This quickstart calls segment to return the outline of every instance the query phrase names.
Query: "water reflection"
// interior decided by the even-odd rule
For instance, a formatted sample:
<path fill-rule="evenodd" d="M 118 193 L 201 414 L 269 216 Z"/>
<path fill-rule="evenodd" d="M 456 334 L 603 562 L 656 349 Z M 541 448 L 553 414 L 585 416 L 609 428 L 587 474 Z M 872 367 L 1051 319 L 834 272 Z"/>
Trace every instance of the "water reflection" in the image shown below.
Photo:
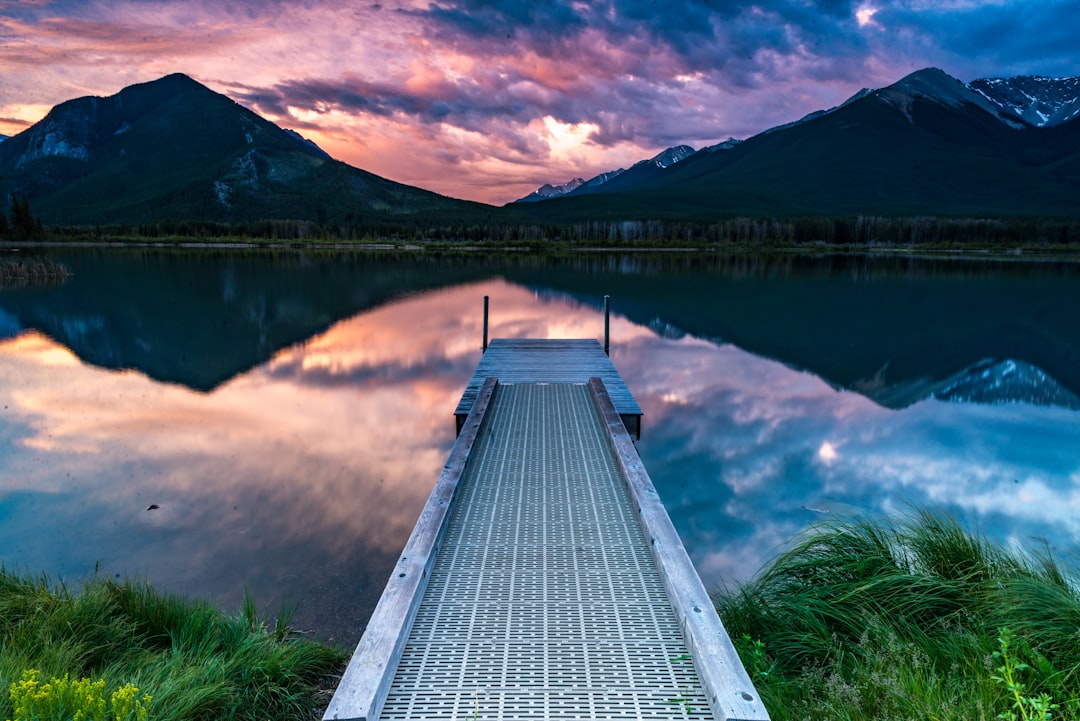
<path fill-rule="evenodd" d="M 987 387 L 958 374 L 992 337 L 991 320 L 972 331 L 973 346 L 947 345 L 915 370 L 949 368 L 892 410 L 870 391 L 837 390 L 836 378 L 798 369 L 813 365 L 762 358 L 759 342 L 857 378 L 878 362 L 880 328 L 840 343 L 841 334 L 810 347 L 811 331 L 780 319 L 784 305 L 804 321 L 868 294 L 878 303 L 891 297 L 879 288 L 835 287 L 790 268 L 776 277 L 755 270 L 720 278 L 690 267 L 684 274 L 596 256 L 589 271 L 522 262 L 503 266 L 497 279 L 482 264 L 454 266 L 441 286 L 438 266 L 397 269 L 394 283 L 380 275 L 389 263 L 325 270 L 299 262 L 277 279 L 287 290 L 276 296 L 257 283 L 257 265 L 234 259 L 216 276 L 214 318 L 228 317 L 232 329 L 261 296 L 271 312 L 252 318 L 238 340 L 251 346 L 227 353 L 231 330 L 177 341 L 187 352 L 228 355 L 207 374 L 185 365 L 193 384 L 178 386 L 166 337 L 180 310 L 141 310 L 131 298 L 93 295 L 81 283 L 101 282 L 84 269 L 45 306 L 43 295 L 4 296 L 9 339 L 0 343 L 3 414 L 0 418 L 0 563 L 75 579 L 101 565 L 106 573 L 141 574 L 174 591 L 213 597 L 236 609 L 246 587 L 264 607 L 295 603 L 297 624 L 348 646 L 356 641 L 453 441 L 453 409 L 480 355 L 482 295 L 492 296 L 491 337 L 598 337 L 603 331 L 596 288 L 617 285 L 612 357 L 646 414 L 639 451 L 707 585 L 747 578 L 794 533 L 817 519 L 847 511 L 894 513 L 910 503 L 943 507 L 1000 539 L 1042 537 L 1061 552 L 1075 552 L 1080 542 L 1080 414 L 1067 403 L 969 403 Z M 1063 311 L 1028 318 L 1063 294 L 1077 294 L 1067 274 L 1047 297 L 1028 297 L 1007 323 L 1025 338 L 1046 318 L 1043 348 L 1061 347 L 1055 364 L 1063 368 L 1078 346 Z M 100 328 L 137 327 L 138 333 L 95 336 L 132 370 L 105 370 L 81 361 L 98 346 L 77 344 L 92 316 Z M 931 284 L 916 288 L 930 309 L 960 291 Z M 859 266 L 858 282 L 909 282 L 875 272 Z M 41 325 L 82 351 L 79 356 L 35 329 Z M 183 279 L 200 275 L 182 263 L 162 276 Z M 228 364 L 250 362 L 254 351 L 261 364 L 225 375 Z M 890 347 L 940 342 L 914 334 Z M 741 336 L 759 355 L 718 339 Z M 310 292 L 285 282 L 305 277 L 316 284 Z M 959 329 L 967 315 L 952 314 L 948 326 Z M 1017 289 L 1041 287 L 1021 274 Z M 1027 368 L 1037 390 L 1051 387 Z M 1006 356 L 981 370 L 1008 368 Z M 99 303 L 92 314 L 73 300 Z"/>
<path fill-rule="evenodd" d="M 349 644 L 356 640 L 453 442 L 453 409 L 480 355 L 481 322 L 478 299 L 489 294 L 499 311 L 492 318 L 493 335 L 540 337 L 592 336 L 599 327 L 596 311 L 571 301 L 540 298 L 525 289 L 494 281 L 414 296 L 340 322 L 321 335 L 275 354 L 270 361 L 207 394 L 152 380 L 134 371 L 111 372 L 80 363 L 68 350 L 34 331 L 0 343 L 0 373 L 5 378 L 3 442 L 7 463 L 0 490 L 0 560 L 6 565 L 72 578 L 84 577 L 99 564 L 109 573 L 146 574 L 158 584 L 180 592 L 212 596 L 236 608 L 246 587 L 265 605 L 298 604 L 297 623 Z M 612 329 L 626 339 L 649 333 L 618 319 Z"/>
<path fill-rule="evenodd" d="M 1033 538 L 1044 539 L 1059 553 L 1076 553 L 1080 539 L 1080 456 L 1080 414 L 1067 408 L 1016 403 L 994 405 L 949 403 L 930 398 L 899 411 L 887 410 L 857 393 L 835 390 L 816 377 L 753 356 L 731 346 L 715 347 L 701 341 L 656 339 L 642 347 L 622 349 L 626 357 L 618 362 L 643 406 L 648 424 L 639 449 L 693 559 L 708 584 L 749 577 L 797 531 L 817 520 L 837 514 L 864 513 L 875 515 L 906 512 L 912 504 L 946 509 L 998 539 L 1030 546 Z M 670 390 L 674 379 L 681 390 Z"/>

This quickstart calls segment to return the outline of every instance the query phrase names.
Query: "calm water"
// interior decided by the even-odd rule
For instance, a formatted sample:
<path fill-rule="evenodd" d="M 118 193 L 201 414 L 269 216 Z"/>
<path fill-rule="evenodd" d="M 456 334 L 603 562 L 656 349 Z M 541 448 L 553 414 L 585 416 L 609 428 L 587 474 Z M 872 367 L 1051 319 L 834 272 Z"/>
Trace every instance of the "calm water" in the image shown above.
<path fill-rule="evenodd" d="M 354 645 L 453 442 L 453 409 L 480 355 L 483 295 L 491 296 L 491 337 L 600 337 L 602 293 L 613 295 L 612 357 L 646 413 L 640 453 L 707 586 L 748 579 L 799 530 L 838 513 L 902 513 L 910 504 L 945 509 L 992 537 L 1025 546 L 1044 542 L 1063 556 L 1080 548 L 1080 266 L 1060 263 L 920 260 L 901 258 L 720 258 L 708 255 L 582 256 L 563 258 L 297 253 L 55 250 L 75 273 L 64 286 L 0 290 L 0 564 L 74 581 L 94 572 L 147 576 L 161 589 L 211 597 L 236 610 L 246 588 L 269 613 L 284 603 L 296 607 L 295 624 L 319 638 Z"/>

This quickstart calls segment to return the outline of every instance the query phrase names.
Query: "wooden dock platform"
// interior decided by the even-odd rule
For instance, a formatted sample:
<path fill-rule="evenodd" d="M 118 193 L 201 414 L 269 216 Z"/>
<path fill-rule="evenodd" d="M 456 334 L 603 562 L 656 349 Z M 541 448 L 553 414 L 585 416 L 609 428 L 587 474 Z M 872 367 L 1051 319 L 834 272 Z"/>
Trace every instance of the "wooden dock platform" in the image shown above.
<path fill-rule="evenodd" d="M 351 719 L 741 719 L 756 721 L 769 719 L 656 493 L 603 379 L 593 377 L 587 384 L 537 381 L 506 384 L 489 376 L 475 393 L 468 418 L 324 717 L 324 721 Z"/>
<path fill-rule="evenodd" d="M 486 378 L 497 377 L 502 385 L 525 383 L 587 383 L 590 378 L 597 377 L 603 380 L 614 405 L 629 433 L 640 440 L 642 411 L 616 368 L 595 339 L 550 340 L 546 339 L 500 339 L 492 340 L 481 359 L 460 400 L 455 413 L 459 433 Z"/>

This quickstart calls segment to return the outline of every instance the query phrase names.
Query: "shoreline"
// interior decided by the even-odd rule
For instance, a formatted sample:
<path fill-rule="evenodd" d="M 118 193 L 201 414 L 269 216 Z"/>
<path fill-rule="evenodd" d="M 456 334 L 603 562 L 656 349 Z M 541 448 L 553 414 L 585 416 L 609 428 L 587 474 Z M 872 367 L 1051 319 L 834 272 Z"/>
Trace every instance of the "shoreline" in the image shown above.
<path fill-rule="evenodd" d="M 949 259 L 963 258 L 1028 261 L 1041 260 L 1080 261 L 1080 245 L 1021 244 L 1000 246 L 977 245 L 965 246 L 934 244 L 901 245 L 885 244 L 843 244 L 820 242 L 778 245 L 748 242 L 727 243 L 697 246 L 691 245 L 667 246 L 660 244 L 622 245 L 579 245 L 556 242 L 545 245 L 482 243 L 455 244 L 442 241 L 419 242 L 315 241 L 307 242 L 267 239 L 224 239 L 220 241 L 188 239 L 160 240 L 104 238 L 100 239 L 52 240 L 28 242 L 0 241 L 0 251 L 12 253 L 64 248 L 195 250 L 328 251 L 415 253 L 431 252 L 472 254 L 497 253 L 530 254 L 663 254 L 684 255 L 701 254 L 734 255 L 795 255 L 904 256 Z"/>

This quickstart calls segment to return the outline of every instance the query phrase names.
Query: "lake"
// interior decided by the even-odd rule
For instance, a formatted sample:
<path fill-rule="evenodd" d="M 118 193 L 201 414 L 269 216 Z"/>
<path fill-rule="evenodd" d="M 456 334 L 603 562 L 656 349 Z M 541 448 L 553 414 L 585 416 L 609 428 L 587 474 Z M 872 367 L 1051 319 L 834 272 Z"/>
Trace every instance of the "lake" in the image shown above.
<path fill-rule="evenodd" d="M 1080 264 L 1054 261 L 913 258 L 904 256 L 726 256 L 713 253 L 536 255 L 64 248 L 47 251 L 74 271 L 63 285 L 0 289 L 0 564 L 73 583 L 94 573 L 149 578 L 157 588 L 214 599 L 230 611 L 238 609 L 246 589 L 266 614 L 291 605 L 298 629 L 348 648 L 355 644 L 454 440 L 454 408 L 481 354 L 483 296 L 491 298 L 491 337 L 602 338 L 602 295 L 612 295 L 611 356 L 645 412 L 639 452 L 694 562 L 710 588 L 747 580 L 797 533 L 815 522 L 854 513 L 882 516 L 924 506 L 953 513 L 969 527 L 1005 543 L 1071 556 L 1080 544 Z"/>

